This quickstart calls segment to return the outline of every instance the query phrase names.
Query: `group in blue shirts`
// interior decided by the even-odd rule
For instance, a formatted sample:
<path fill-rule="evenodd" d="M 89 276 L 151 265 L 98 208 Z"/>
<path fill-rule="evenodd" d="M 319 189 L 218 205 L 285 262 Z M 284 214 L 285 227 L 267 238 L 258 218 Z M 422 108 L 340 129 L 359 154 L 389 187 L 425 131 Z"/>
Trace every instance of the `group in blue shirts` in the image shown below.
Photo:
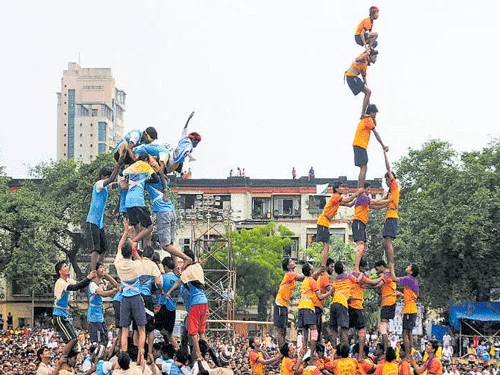
<path fill-rule="evenodd" d="M 166 174 L 181 169 L 185 159 L 194 160 L 192 153 L 202 138 L 196 131 L 188 134 L 187 128 L 194 112 L 189 117 L 183 129 L 180 141 L 172 154 L 166 147 L 153 143 L 158 137 L 156 129 L 150 126 L 143 131 L 133 130 L 127 133 L 114 149 L 114 156 L 117 163 L 113 168 L 105 167 L 100 170 L 98 181 L 93 184 L 91 203 L 86 220 L 86 231 L 87 246 L 91 254 L 91 271 L 87 277 L 79 282 L 69 279 L 70 271 L 66 261 L 56 263 L 56 281 L 54 293 L 54 325 L 66 344 L 64 351 L 66 355 L 75 347 L 77 336 L 68 313 L 70 292 L 86 288 L 89 304 L 87 319 L 92 343 L 106 343 L 108 339 L 108 328 L 104 319 L 103 298 L 114 295 L 112 303 L 115 310 L 115 326 L 120 329 L 119 339 L 121 351 L 127 351 L 129 324 L 134 321 L 134 342 L 138 349 L 138 356 L 143 356 L 145 343 L 147 338 L 149 355 L 152 355 L 155 328 L 161 331 L 166 341 L 177 347 L 172 337 L 175 322 L 176 298 L 181 294 L 187 312 L 190 306 L 208 304 L 203 289 L 204 282 L 203 273 L 198 270 L 183 283 L 179 283 L 181 272 L 194 262 L 194 254 L 186 254 L 174 246 L 176 226 L 175 207 L 169 198 Z M 106 273 L 104 267 L 104 255 L 108 248 L 104 226 L 104 216 L 110 188 L 117 185 L 120 192 L 120 199 L 116 211 L 123 219 L 124 231 L 115 263 L 120 283 Z M 160 263 L 158 255 L 151 246 L 153 223 L 145 198 L 145 189 L 151 200 L 152 210 L 155 214 L 158 237 L 161 248 L 171 254 Z M 196 321 L 189 330 L 189 336 L 204 335 L 207 308 L 196 309 Z M 141 256 L 136 252 L 140 240 L 144 251 Z M 130 253 L 123 251 L 121 247 L 131 249 Z M 194 354 L 198 356 L 199 350 L 195 346 Z M 154 263 L 154 254 L 159 262 Z M 178 258 L 184 259 L 182 265 Z M 196 287 L 190 286 L 194 282 Z"/>

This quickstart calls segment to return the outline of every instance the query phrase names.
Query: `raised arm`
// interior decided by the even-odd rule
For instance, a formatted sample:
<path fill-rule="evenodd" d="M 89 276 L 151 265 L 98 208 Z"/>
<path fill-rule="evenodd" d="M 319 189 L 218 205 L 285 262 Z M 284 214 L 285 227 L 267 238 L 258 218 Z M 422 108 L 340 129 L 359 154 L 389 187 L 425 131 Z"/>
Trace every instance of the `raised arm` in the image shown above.
<path fill-rule="evenodd" d="M 391 181 L 395 178 L 394 177 L 391 171 L 390 164 L 388 159 L 387 152 L 388 151 L 384 150 L 384 156 L 386 168 L 389 178 Z"/>
<path fill-rule="evenodd" d="M 113 287 L 118 288 L 119 288 L 120 285 L 118 283 L 113 277 L 105 272 L 104 272 L 103 276 L 111 283 Z"/>
<path fill-rule="evenodd" d="M 372 131 L 374 134 L 377 140 L 380 144 L 385 152 L 389 151 L 389 147 L 385 145 L 384 144 L 379 134 L 376 130 L 377 129 L 373 128 Z"/>
<path fill-rule="evenodd" d="M 96 270 L 92 270 L 87 276 L 87 277 L 80 281 L 74 284 L 71 284 L 67 285 L 66 290 L 69 291 L 76 291 L 84 288 L 88 286 L 93 278 L 97 276 Z"/>
<path fill-rule="evenodd" d="M 112 183 L 115 179 L 118 173 L 118 164 L 115 164 L 112 174 L 106 179 L 103 182 L 103 187 L 104 187 Z"/>
<path fill-rule="evenodd" d="M 195 112 L 193 111 L 192 111 L 188 118 L 184 127 L 185 130 L 187 128 L 190 121 L 193 116 L 194 116 Z"/>
<path fill-rule="evenodd" d="M 315 293 L 318 299 L 322 300 L 326 298 L 332 294 L 332 289 L 333 289 L 330 285 L 328 288 L 327 286 L 327 291 L 325 293 L 321 293 L 320 289 L 319 291 L 318 289 Z"/>

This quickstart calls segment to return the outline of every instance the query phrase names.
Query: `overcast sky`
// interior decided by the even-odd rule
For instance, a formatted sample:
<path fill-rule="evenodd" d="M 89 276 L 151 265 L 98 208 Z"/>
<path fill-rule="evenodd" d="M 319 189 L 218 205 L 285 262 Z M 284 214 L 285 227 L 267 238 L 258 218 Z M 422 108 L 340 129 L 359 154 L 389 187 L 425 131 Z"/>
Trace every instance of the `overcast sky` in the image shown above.
<path fill-rule="evenodd" d="M 313 165 L 318 177 L 346 176 L 356 180 L 358 170 L 353 164 L 352 142 L 362 103 L 362 94 L 355 98 L 343 80 L 343 73 L 362 49 L 354 43 L 354 31 L 372 4 L 380 7 L 380 15 L 373 28 L 379 33 L 378 62 L 368 68 L 368 83 L 373 92 L 371 101 L 379 106 L 378 131 L 390 149 L 389 158 L 394 161 L 433 137 L 449 141 L 459 150 L 481 149 L 500 133 L 497 111 L 500 83 L 497 72 L 500 1 L 397 1 L 275 0 L 131 1 L 127 0 L 45 1 L 3 1 L 0 7 L 0 32 L 2 36 L 2 88 L 0 92 L 2 107 L 0 163 L 11 177 L 25 177 L 29 166 L 56 158 L 56 92 L 60 91 L 60 81 L 69 61 L 80 61 L 82 67 L 111 67 L 118 87 L 127 92 L 126 130 L 157 127 L 160 142 L 177 143 L 186 118 L 192 110 L 197 111 L 189 129 L 201 133 L 203 139 L 193 154 L 198 160 L 190 164 L 194 178 L 225 178 L 231 168 L 245 167 L 247 176 L 258 178 L 288 178 L 293 165 L 301 177 Z M 381 177 L 384 171 L 383 156 L 380 147 L 373 136 L 369 148 L 368 178 Z"/>

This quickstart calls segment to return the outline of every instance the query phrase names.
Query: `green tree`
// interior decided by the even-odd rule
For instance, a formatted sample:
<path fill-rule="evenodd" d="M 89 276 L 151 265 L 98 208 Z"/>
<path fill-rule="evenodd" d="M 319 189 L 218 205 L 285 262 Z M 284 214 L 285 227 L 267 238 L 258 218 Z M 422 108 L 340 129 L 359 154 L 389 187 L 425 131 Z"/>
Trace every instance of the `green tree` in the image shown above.
<path fill-rule="evenodd" d="M 397 270 L 400 275 L 408 262 L 416 262 L 420 267 L 421 298 L 434 307 L 445 307 L 449 301 L 460 302 L 480 293 L 482 289 L 499 284 L 500 264 L 494 261 L 498 256 L 500 243 L 498 243 L 500 223 L 500 143 L 497 139 L 481 151 L 459 153 L 448 143 L 437 140 L 426 142 L 420 150 L 412 150 L 396 164 L 397 175 L 401 185 L 400 214 L 400 236 L 395 244 Z"/>
<path fill-rule="evenodd" d="M 88 253 L 85 249 L 84 226 L 91 199 L 92 188 L 99 175 L 99 170 L 105 165 L 113 165 L 112 154 L 104 154 L 99 156 L 89 164 L 78 163 L 73 160 L 39 164 L 31 173 L 38 180 L 28 181 L 17 191 L 9 192 L 5 178 L 0 178 L 0 205 L 4 214 L 0 219 L 0 272 L 11 280 L 15 280 L 23 286 L 41 288 L 53 283 L 53 265 L 62 255 L 70 261 L 79 279 L 84 276 L 77 260 L 88 260 Z M 114 249 L 121 227 L 108 217 L 106 221 L 106 231 L 111 244 L 110 249 Z M 107 213 L 116 205 L 118 193 L 110 193 Z M 84 257 L 78 256 L 85 253 Z"/>
<path fill-rule="evenodd" d="M 283 276 L 283 272 L 281 268 L 284 247 L 292 245 L 293 241 L 285 236 L 290 234 L 288 229 L 281 226 L 276 230 L 274 223 L 270 223 L 265 226 L 257 226 L 251 230 L 244 229 L 239 232 L 233 232 L 233 249 L 236 274 L 237 295 L 243 296 L 243 302 L 246 306 L 255 302 L 258 304 L 258 318 L 262 320 L 266 320 L 268 315 L 267 308 L 270 300 L 274 298 L 280 283 Z"/>

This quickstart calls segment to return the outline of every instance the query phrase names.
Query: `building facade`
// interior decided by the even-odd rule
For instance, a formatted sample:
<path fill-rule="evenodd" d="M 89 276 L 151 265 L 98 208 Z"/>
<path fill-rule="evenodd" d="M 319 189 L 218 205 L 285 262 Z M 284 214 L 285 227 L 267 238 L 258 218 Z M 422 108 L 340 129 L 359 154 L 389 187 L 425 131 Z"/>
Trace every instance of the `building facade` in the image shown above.
<path fill-rule="evenodd" d="M 78 161 L 89 162 L 99 154 L 109 152 L 124 135 L 124 117 L 126 96 L 125 92 L 117 88 L 110 68 L 82 68 L 79 64 L 70 62 L 61 79 L 61 91 L 57 93 L 57 160 L 64 160 L 74 159 Z"/>
<path fill-rule="evenodd" d="M 332 193 L 331 186 L 327 195 L 317 194 L 316 186 L 329 183 L 331 185 L 333 181 L 341 181 L 348 189 L 349 194 L 356 192 L 357 181 L 344 177 L 308 180 L 307 176 L 296 179 L 254 179 L 239 176 L 222 179 L 175 179 L 170 182 L 170 188 L 178 194 L 179 217 L 180 227 L 177 232 L 177 245 L 186 248 L 191 247 L 193 240 L 198 236 L 200 223 L 211 229 L 207 231 L 206 236 L 216 239 L 218 233 L 224 233 L 223 227 L 229 217 L 234 230 L 249 229 L 259 225 L 265 225 L 271 221 L 287 227 L 295 234 L 292 238 L 295 244 L 286 251 L 287 255 L 298 260 L 303 260 L 298 248 L 307 248 L 314 242 L 317 228 L 316 223 L 322 210 Z M 340 207 L 331 225 L 330 233 L 346 242 L 352 238 L 351 223 L 355 208 Z M 380 199 L 384 192 L 381 179 L 370 180 L 372 198 Z M 213 222 L 220 223 L 214 226 Z"/>

